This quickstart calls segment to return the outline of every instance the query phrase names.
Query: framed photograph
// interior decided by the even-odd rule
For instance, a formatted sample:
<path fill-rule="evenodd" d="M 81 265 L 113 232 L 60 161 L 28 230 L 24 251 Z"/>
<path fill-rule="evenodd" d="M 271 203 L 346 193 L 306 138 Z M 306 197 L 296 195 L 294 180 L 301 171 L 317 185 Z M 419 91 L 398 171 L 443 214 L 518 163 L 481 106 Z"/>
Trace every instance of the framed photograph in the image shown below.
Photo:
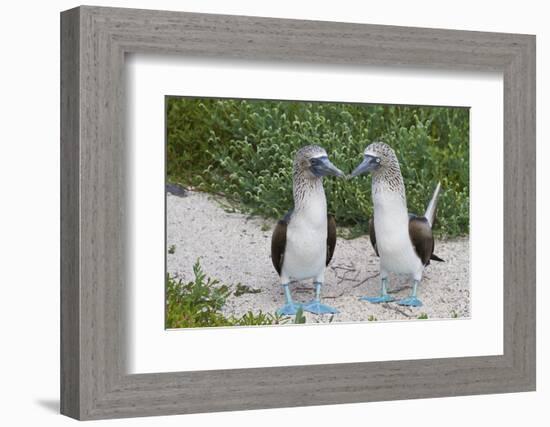
<path fill-rule="evenodd" d="M 382 26 L 83 6 L 61 13 L 61 412 L 81 420 L 389 400 L 535 390 L 535 36 L 528 35 Z"/>

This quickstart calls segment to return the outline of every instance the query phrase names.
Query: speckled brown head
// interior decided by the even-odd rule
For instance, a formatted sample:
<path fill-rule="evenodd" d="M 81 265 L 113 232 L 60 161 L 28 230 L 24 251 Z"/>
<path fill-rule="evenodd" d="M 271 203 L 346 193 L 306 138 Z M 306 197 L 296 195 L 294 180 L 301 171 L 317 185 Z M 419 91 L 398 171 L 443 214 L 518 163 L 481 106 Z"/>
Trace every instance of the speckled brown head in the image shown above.
<path fill-rule="evenodd" d="M 399 163 L 396 155 L 393 149 L 388 144 L 381 142 L 373 142 L 364 150 L 362 163 L 355 168 L 350 177 L 355 177 L 362 174 L 370 172 L 374 175 L 378 175 L 390 172 L 397 173 L 395 172 L 400 172 Z"/>
<path fill-rule="evenodd" d="M 370 172 L 372 176 L 373 194 L 382 191 L 391 191 L 400 193 L 405 200 L 405 189 L 398 159 L 393 149 L 388 144 L 381 142 L 373 142 L 364 150 L 363 157 L 363 161 L 355 168 L 349 177 L 353 177 Z"/>
<path fill-rule="evenodd" d="M 344 173 L 332 164 L 329 159 L 325 149 L 316 145 L 309 145 L 301 148 L 296 153 L 294 161 L 294 175 L 303 178 L 310 179 L 314 179 L 329 175 L 338 176 L 344 176 Z"/>

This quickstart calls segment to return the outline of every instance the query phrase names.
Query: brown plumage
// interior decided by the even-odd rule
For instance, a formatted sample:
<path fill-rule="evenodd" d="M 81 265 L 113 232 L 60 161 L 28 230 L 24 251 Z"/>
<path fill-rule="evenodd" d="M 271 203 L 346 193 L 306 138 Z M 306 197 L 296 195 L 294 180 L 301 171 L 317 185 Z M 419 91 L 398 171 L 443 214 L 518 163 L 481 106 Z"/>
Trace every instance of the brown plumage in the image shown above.
<path fill-rule="evenodd" d="M 291 210 L 283 219 L 279 220 L 272 234 L 271 249 L 271 257 L 273 265 L 278 274 L 280 275 L 284 261 L 284 255 L 286 247 L 286 235 L 288 223 L 292 214 Z M 334 216 L 328 213 L 327 218 L 327 239 L 326 266 L 329 264 L 333 256 L 336 244 L 336 224 Z"/>
<path fill-rule="evenodd" d="M 333 256 L 336 244 L 336 222 L 334 216 L 328 213 L 327 218 L 327 243 L 326 264 L 324 265 L 328 266 Z"/>

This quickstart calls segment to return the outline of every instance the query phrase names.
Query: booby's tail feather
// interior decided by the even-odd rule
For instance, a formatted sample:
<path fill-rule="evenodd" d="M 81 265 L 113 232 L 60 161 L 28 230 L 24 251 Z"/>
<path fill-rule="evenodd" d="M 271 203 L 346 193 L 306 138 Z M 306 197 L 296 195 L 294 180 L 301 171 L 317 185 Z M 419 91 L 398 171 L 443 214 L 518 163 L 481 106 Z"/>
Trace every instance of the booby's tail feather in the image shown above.
<path fill-rule="evenodd" d="M 441 186 L 440 182 L 438 182 L 431 199 L 429 203 L 425 212 L 424 217 L 428 220 L 430 227 L 432 227 L 434 223 L 435 219 L 438 199 L 441 187 Z"/>
<path fill-rule="evenodd" d="M 436 261 L 441 262 L 445 262 L 445 261 L 436 255 L 435 254 L 431 254 L 430 259 Z"/>

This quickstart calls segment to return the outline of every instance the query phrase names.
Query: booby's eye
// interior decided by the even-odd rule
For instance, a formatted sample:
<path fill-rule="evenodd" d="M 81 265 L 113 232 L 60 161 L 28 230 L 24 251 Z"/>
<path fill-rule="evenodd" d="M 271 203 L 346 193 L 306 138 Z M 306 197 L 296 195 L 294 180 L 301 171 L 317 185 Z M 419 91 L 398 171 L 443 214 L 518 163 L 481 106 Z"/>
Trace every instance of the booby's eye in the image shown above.
<path fill-rule="evenodd" d="M 320 156 L 318 157 L 314 157 L 310 159 L 310 161 L 312 165 L 317 165 L 322 163 L 327 160 L 328 160 L 328 157 L 326 156 Z"/>
<path fill-rule="evenodd" d="M 314 157 L 309 159 L 310 167 L 313 169 L 320 167 L 324 164 L 324 162 L 328 160 L 328 157 L 326 156 L 321 156 L 319 157 Z"/>

